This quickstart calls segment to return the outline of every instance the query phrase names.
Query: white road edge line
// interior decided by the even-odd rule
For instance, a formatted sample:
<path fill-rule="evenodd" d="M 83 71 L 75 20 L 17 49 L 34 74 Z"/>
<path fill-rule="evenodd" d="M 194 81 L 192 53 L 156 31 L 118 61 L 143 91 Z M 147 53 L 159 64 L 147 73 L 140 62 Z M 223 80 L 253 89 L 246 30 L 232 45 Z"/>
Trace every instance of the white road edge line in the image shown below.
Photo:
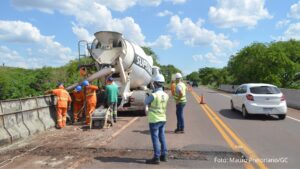
<path fill-rule="evenodd" d="M 219 95 L 221 95 L 228 98 L 231 98 L 231 96 L 219 93 Z"/>
<path fill-rule="evenodd" d="M 289 116 L 286 116 L 289 118 L 296 121 L 300 122 L 300 120 Z"/>

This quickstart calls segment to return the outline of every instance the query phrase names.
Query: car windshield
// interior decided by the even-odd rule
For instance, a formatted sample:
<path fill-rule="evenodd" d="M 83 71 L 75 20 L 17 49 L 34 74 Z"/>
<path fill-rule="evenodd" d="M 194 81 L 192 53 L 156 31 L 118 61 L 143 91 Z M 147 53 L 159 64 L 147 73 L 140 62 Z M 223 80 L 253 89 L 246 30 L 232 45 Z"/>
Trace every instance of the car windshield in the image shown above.
<path fill-rule="evenodd" d="M 260 86 L 256 87 L 252 87 L 250 88 L 250 92 L 254 94 L 276 94 L 280 93 L 280 91 L 277 87 L 267 86 Z"/>

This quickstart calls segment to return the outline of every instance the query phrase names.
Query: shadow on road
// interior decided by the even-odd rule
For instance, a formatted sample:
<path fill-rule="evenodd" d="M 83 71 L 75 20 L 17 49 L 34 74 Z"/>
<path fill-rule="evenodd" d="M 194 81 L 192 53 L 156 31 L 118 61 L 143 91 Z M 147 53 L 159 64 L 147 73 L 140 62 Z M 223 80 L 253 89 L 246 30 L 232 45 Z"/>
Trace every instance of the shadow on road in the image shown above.
<path fill-rule="evenodd" d="M 143 134 L 150 135 L 150 131 L 148 130 L 134 130 L 131 132 L 139 133 Z M 165 134 L 175 134 L 174 131 L 171 131 L 167 130 L 166 129 Z"/>
<path fill-rule="evenodd" d="M 122 163 L 132 163 L 145 164 L 145 159 L 130 158 L 126 157 L 118 157 L 114 156 L 116 157 L 95 157 L 96 160 L 98 160 L 102 162 L 107 162 L 111 163 L 115 162 Z"/>
<path fill-rule="evenodd" d="M 219 113 L 223 116 L 230 119 L 247 120 L 253 120 L 270 121 L 277 120 L 279 119 L 271 115 L 267 116 L 269 115 L 264 115 L 260 114 L 256 115 L 251 115 L 246 119 L 243 117 L 241 112 L 237 111 L 233 111 L 230 109 L 222 109 Z"/>
<path fill-rule="evenodd" d="M 118 116 L 121 117 L 141 117 L 145 116 L 144 112 L 140 111 L 118 111 Z"/>

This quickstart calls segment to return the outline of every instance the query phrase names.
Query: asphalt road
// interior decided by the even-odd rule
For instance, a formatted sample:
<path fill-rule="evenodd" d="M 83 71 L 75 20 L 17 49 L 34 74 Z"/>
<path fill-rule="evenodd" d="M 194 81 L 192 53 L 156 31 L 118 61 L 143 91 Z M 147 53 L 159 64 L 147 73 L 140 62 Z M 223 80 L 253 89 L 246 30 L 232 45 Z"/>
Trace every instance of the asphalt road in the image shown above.
<path fill-rule="evenodd" d="M 54 130 L 34 137 L 16 145 L 12 145 L 4 150 L 0 150 L 0 168 L 67 168 L 71 169 L 80 168 L 281 168 L 299 168 L 300 164 L 300 143 L 300 119 L 300 111 L 289 109 L 288 116 L 285 120 L 279 120 L 275 117 L 261 116 L 253 116 L 249 119 L 243 119 L 241 113 L 230 111 L 230 95 L 201 87 L 192 89 L 187 96 L 188 102 L 184 110 L 186 127 L 184 134 L 175 134 L 174 130 L 176 126 L 175 104 L 172 99 L 168 102 L 166 136 L 170 159 L 167 163 L 163 162 L 159 165 L 146 165 L 144 160 L 152 157 L 152 145 L 149 133 L 149 127 L 146 117 L 141 117 L 121 116 L 118 123 L 113 128 L 102 130 L 96 129 L 90 130 L 86 130 L 80 126 L 69 126 L 65 129 L 60 131 Z M 206 104 L 199 104 L 201 95 L 203 95 Z"/>

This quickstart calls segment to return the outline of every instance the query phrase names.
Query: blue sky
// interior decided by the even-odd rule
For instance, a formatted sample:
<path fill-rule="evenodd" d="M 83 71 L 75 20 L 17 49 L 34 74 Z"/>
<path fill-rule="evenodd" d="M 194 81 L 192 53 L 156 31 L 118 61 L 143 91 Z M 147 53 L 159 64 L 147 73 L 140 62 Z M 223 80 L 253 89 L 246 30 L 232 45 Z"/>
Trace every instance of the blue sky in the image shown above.
<path fill-rule="evenodd" d="M 186 74 L 204 67 L 216 67 L 220 68 L 226 66 L 230 56 L 234 54 L 244 47 L 254 42 L 268 42 L 282 40 L 287 40 L 291 38 L 300 39 L 300 1 L 294 0 L 276 1 L 272 0 L 213 0 L 209 1 L 201 0 L 65 0 L 61 1 L 49 0 L 1 0 L 0 5 L 0 62 L 10 66 L 15 66 L 29 68 L 36 68 L 46 66 L 60 66 L 77 57 L 77 42 L 81 39 L 92 40 L 94 32 L 105 30 L 121 32 L 128 39 L 140 45 L 151 47 L 157 53 L 160 64 L 172 64 L 179 68 Z"/>

